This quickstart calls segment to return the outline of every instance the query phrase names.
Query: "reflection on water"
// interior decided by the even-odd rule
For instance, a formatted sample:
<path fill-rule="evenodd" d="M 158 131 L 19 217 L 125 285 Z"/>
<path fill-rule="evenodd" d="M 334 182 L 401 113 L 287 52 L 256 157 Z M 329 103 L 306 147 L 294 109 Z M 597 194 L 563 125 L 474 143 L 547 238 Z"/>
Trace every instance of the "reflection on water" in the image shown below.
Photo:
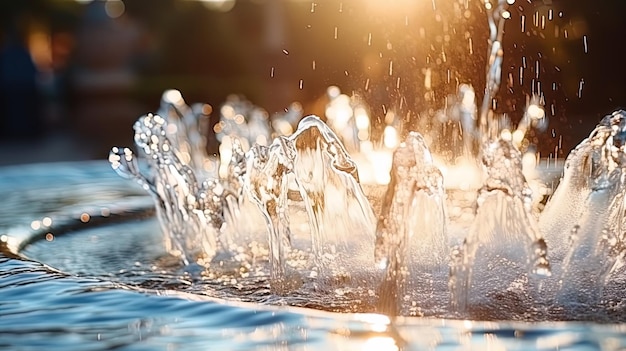
<path fill-rule="evenodd" d="M 131 349 L 159 349 L 167 345 L 193 349 L 209 345 L 223 349 L 256 347 L 262 345 L 296 344 L 321 338 L 313 333 L 304 336 L 297 331 L 303 323 L 303 317 L 296 314 L 238 308 L 211 302 L 194 301 L 184 298 L 161 296 L 138 291 L 93 279 L 72 277 L 52 270 L 37 263 L 2 257 L 0 261 L 2 311 L 0 345 L 21 349 L 42 347 L 48 350 L 65 350 L 69 348 L 94 349 L 110 349 L 124 347 Z M 248 337 L 252 332 L 255 338 Z"/>
<path fill-rule="evenodd" d="M 0 238 L 0 305 L 3 317 L 0 321 L 0 345 L 26 348 L 67 349 L 68 345 L 94 349 L 145 349 L 167 344 L 167 348 L 199 348 L 209 346 L 224 349 L 266 348 L 277 349 L 372 349 L 387 350 L 435 348 L 518 349 L 538 348 L 619 349 L 624 347 L 622 327 L 563 323 L 532 324 L 484 323 L 438 319 L 389 318 L 380 315 L 337 314 L 284 307 L 262 307 L 269 304 L 300 306 L 346 312 L 365 312 L 372 307 L 370 299 L 377 293 L 350 286 L 325 291 L 326 286 L 307 284 L 306 278 L 295 283 L 302 288 L 297 295 L 276 296 L 270 288 L 263 266 L 269 251 L 251 242 L 244 252 L 233 252 L 234 260 L 240 263 L 252 258 L 252 263 L 233 267 L 221 265 L 233 260 L 219 258 L 220 270 L 202 275 L 192 267 L 183 269 L 159 244 L 159 229 L 154 220 L 142 218 L 148 214 L 149 203 L 137 190 L 110 180 L 107 172 L 94 165 L 67 165 L 54 168 L 33 166 L 24 170 L 6 169 L 0 187 L 4 201 L 0 206 Z M 488 315 L 489 311 L 519 310 L 525 296 L 515 295 L 515 287 L 526 283 L 515 280 L 505 292 L 494 296 L 475 313 L 483 318 L 501 318 L 507 314 Z M 623 298 L 617 293 L 616 298 L 601 301 L 603 310 L 591 316 L 596 320 L 623 320 Z M 270 223 L 286 227 L 283 203 L 277 209 L 274 202 L 258 200 Z M 498 63 L 496 80 L 488 72 L 485 105 L 489 106 L 501 73 Z M 384 131 L 385 147 L 394 148 L 399 140 L 389 124 Z M 492 39 L 492 54 L 493 63 L 502 61 L 501 39 Z M 269 256 L 281 265 L 286 260 L 282 249 L 274 251 L 270 243 Z M 362 140 L 370 125 L 366 125 L 352 136 L 355 149 Z M 322 201 L 313 201 L 310 212 L 322 217 Z M 608 290 L 619 291 L 625 286 L 621 274 Z M 278 274 L 272 269 L 273 280 L 289 279 L 288 269 Z M 540 307 L 524 319 L 546 318 Z M 430 91 L 431 67 L 426 72 L 425 84 Z M 559 315 L 554 318 L 588 318 L 580 315 Z M 516 141 L 516 133 L 508 131 L 506 140 Z M 545 253 L 544 246 L 533 243 L 532 249 Z M 389 60 L 389 77 L 393 76 L 394 60 Z M 24 257 L 34 258 L 55 267 L 51 268 Z M 280 201 L 289 201 L 286 187 Z M 315 200 L 324 192 L 320 190 L 309 197 Z M 294 250 L 292 254 L 306 257 L 306 252 Z M 481 113 L 481 127 L 489 124 Z M 500 23 L 511 16 L 503 11 Z M 279 240 L 290 236 L 282 232 L 277 234 Z M 491 2 L 485 1 L 487 11 L 490 15 Z M 261 304 L 245 305 L 241 301 L 252 301 Z M 587 39 L 585 35 L 583 51 L 587 54 Z M 338 27 L 334 27 L 334 40 L 338 38 Z M 495 204 L 492 209 L 498 210 L 507 207 Z M 188 216 L 179 220 L 184 228 Z M 534 73 L 539 78 L 539 60 Z M 418 307 L 412 314 L 424 314 Z M 97 110 L 102 113 L 113 104 Z M 395 88 L 401 88 L 399 76 Z M 237 274 L 225 274 L 230 268 Z M 472 251 L 471 243 L 464 250 Z M 303 78 L 298 87 L 303 90 Z M 444 63 L 447 54 L 442 50 Z"/>
<path fill-rule="evenodd" d="M 127 350 L 203 349 L 332 350 L 415 350 L 428 349 L 441 350 L 454 349 L 551 350 L 558 349 L 581 350 L 617 350 L 626 347 L 623 326 L 566 323 L 524 324 L 472 322 L 409 318 L 404 318 L 382 325 L 360 315 L 321 313 L 308 310 L 271 308 L 255 305 L 231 305 L 182 293 L 135 290 L 122 285 L 62 274 L 35 262 L 1 256 L 0 261 L 0 292 L 2 317 L 0 321 L 0 348 L 63 350 L 71 349 L 92 350 L 122 349 Z"/>
<path fill-rule="evenodd" d="M 133 221 L 99 227 L 94 223 L 74 233 L 58 233 L 51 242 L 40 242 L 27 248 L 25 254 L 49 258 L 54 268 L 26 259 L 10 251 L 4 241 L 0 246 L 0 348 L 63 350 L 70 348 L 100 350 L 116 348 L 133 350 L 156 349 L 294 349 L 298 350 L 341 349 L 367 350 L 454 349 L 505 349 L 509 350 L 594 349 L 614 350 L 626 347 L 624 326 L 589 323 L 540 323 L 484 322 L 402 317 L 393 319 L 377 314 L 341 314 L 289 307 L 269 307 L 266 303 L 281 303 L 266 297 L 263 304 L 250 304 L 211 297 L 211 288 L 219 295 L 219 289 L 200 285 L 185 273 L 172 268 L 164 269 L 159 242 L 158 225 L 152 220 Z M 83 189 L 95 189 L 113 180 L 119 187 L 117 176 L 103 163 L 30 166 L 26 168 L 4 168 L 0 173 L 3 217 L 0 232 L 14 239 L 13 233 L 33 232 L 31 226 L 33 219 L 50 217 L 53 226 L 58 215 L 89 203 L 94 206 L 104 199 L 109 203 L 115 203 L 115 192 L 94 192 L 88 197 L 69 191 L 70 185 L 83 184 Z M 15 193 L 24 190 L 27 183 L 31 189 L 39 189 L 39 200 L 29 207 L 18 207 L 23 202 Z M 119 188 L 119 194 L 136 194 L 137 188 Z M 72 245 L 81 245 L 82 259 L 71 249 Z M 138 223 L 142 223 L 139 230 L 132 228 Z M 144 233 L 138 238 L 137 231 Z"/>

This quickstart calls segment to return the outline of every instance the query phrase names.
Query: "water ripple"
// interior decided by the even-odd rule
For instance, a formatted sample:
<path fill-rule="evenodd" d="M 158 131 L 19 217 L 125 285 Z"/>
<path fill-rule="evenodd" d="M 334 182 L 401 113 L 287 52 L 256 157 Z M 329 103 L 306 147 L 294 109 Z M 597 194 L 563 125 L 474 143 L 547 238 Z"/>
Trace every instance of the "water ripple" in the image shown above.
<path fill-rule="evenodd" d="M 154 220 L 113 224 L 107 227 L 89 226 L 28 248 L 23 254 L 33 257 L 47 257 L 44 261 L 56 268 L 26 258 L 8 249 L 7 242 L 0 241 L 0 349 L 37 350 L 151 350 L 192 349 L 343 350 L 423 350 L 480 349 L 535 350 L 617 350 L 626 348 L 626 327 L 622 324 L 604 324 L 585 322 L 484 322 L 427 318 L 402 317 L 394 319 L 375 314 L 333 313 L 310 309 L 271 305 L 295 305 L 323 309 L 351 311 L 329 292 L 284 298 L 270 294 L 267 282 L 261 276 L 242 279 L 233 287 L 225 286 L 222 281 L 209 279 L 201 284 L 175 267 L 167 266 Z M 29 166 L 21 171 L 30 175 L 21 177 L 17 168 L 0 173 L 0 194 L 13 194 L 2 198 L 13 200 L 0 203 L 0 232 L 19 233 L 16 228 L 30 227 L 31 220 L 45 216 L 52 210 L 59 214 L 80 207 L 86 201 L 97 207 L 93 199 L 117 197 L 134 190 L 128 189 L 88 196 L 63 189 L 90 180 L 98 190 L 110 185 L 108 169 L 92 163 L 83 165 Z M 30 193 L 32 204 L 27 206 L 14 191 L 29 188 L 49 190 L 40 192 L 44 200 L 35 202 L 34 193 Z M 608 320 L 619 320 L 625 311 L 623 301 L 614 301 Z M 149 234 L 139 237 L 133 234 L 139 222 L 141 231 Z M 346 301 L 354 298 L 349 292 L 341 291 Z M 27 230 L 21 240 L 27 239 L 33 232 Z M 234 301 L 234 288 L 240 301 Z M 60 199 L 55 208 L 53 197 Z M 623 288 L 623 281 L 614 288 Z M 51 171 L 42 173 L 42 167 Z"/>

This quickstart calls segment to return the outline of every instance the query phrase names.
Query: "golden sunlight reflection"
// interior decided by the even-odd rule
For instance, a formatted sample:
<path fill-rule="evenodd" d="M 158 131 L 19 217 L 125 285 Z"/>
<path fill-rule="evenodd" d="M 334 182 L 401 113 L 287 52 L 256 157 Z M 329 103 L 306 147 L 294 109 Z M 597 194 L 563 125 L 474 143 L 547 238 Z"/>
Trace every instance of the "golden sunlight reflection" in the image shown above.
<path fill-rule="evenodd" d="M 184 104 L 184 100 L 180 91 L 175 89 L 171 89 L 166 91 L 163 95 L 163 99 L 166 101 L 175 105 L 180 106 Z"/>
<path fill-rule="evenodd" d="M 52 218 L 48 217 L 44 217 L 41 222 L 44 227 L 50 227 L 52 224 Z"/>
<path fill-rule="evenodd" d="M 436 2 L 432 0 L 395 0 L 391 1 L 371 0 L 365 0 L 364 3 L 368 10 L 374 13 L 384 13 L 396 14 L 400 15 L 415 11 L 416 8 L 425 4 L 435 7 Z"/>
<path fill-rule="evenodd" d="M 433 155 L 434 164 L 439 168 L 443 176 L 444 182 L 444 187 L 450 189 L 459 189 L 465 191 L 479 189 L 482 185 L 482 171 L 479 165 L 471 158 L 460 157 L 455 160 L 454 164 L 451 164 L 440 158 L 435 155 Z"/>
<path fill-rule="evenodd" d="M 485 346 L 485 350 L 496 351 L 503 351 L 507 350 L 507 348 L 505 344 L 498 338 L 498 336 L 492 333 L 486 333 L 484 336 Z"/>
<path fill-rule="evenodd" d="M 372 142 L 363 142 L 361 145 L 361 153 L 353 155 L 356 163 L 357 163 L 361 180 L 365 184 L 374 184 L 385 185 L 389 183 L 390 179 L 390 171 L 392 164 L 392 151 L 383 149 L 374 149 Z"/>
<path fill-rule="evenodd" d="M 501 132 L 503 139 L 512 141 L 512 142 L 518 150 L 524 151 L 530 143 L 526 137 L 528 132 L 532 127 L 540 131 L 545 129 L 547 125 L 547 121 L 542 99 L 538 95 L 533 95 L 528 101 L 524 116 L 518 125 L 515 131 L 512 132 L 506 129 Z"/>
<path fill-rule="evenodd" d="M 400 139 L 399 138 L 398 132 L 396 128 L 392 126 L 386 126 L 383 133 L 383 142 L 385 147 L 389 149 L 395 149 L 399 144 Z"/>
<path fill-rule="evenodd" d="M 355 122 L 358 133 L 358 138 L 361 142 L 369 140 L 370 136 L 370 119 L 365 108 L 361 107 L 354 108 Z"/>
<path fill-rule="evenodd" d="M 500 133 L 501 138 L 506 141 L 511 141 L 512 139 L 512 134 L 510 130 L 508 128 L 504 128 Z"/>
<path fill-rule="evenodd" d="M 463 320 L 463 327 L 468 330 L 472 329 L 473 327 L 473 322 L 470 320 Z"/>
<path fill-rule="evenodd" d="M 355 316 L 356 320 L 361 322 L 368 323 L 374 332 L 382 332 L 386 331 L 390 323 L 390 320 L 388 316 L 380 314 L 362 314 Z"/>
<path fill-rule="evenodd" d="M 395 351 L 399 350 L 399 348 L 396 343 L 396 342 L 393 338 L 385 336 L 375 336 L 366 340 L 363 344 L 361 350 L 364 351 Z"/>
<path fill-rule="evenodd" d="M 543 108 L 539 105 L 535 103 L 529 105 L 527 109 L 527 113 L 530 118 L 534 120 L 538 120 L 544 118 L 545 114 L 545 112 Z"/>
<path fill-rule="evenodd" d="M 88 213 L 85 212 L 80 215 L 80 221 L 84 223 L 86 223 L 90 221 L 91 217 Z"/>
<path fill-rule="evenodd" d="M 236 1 L 234 0 L 200 0 L 205 6 L 208 9 L 220 12 L 227 12 L 233 9 L 235 5 Z"/>
<path fill-rule="evenodd" d="M 352 116 L 353 112 L 350 105 L 350 98 L 344 94 L 340 94 L 340 95 L 332 99 L 330 104 L 326 107 L 325 113 L 329 121 L 332 125 L 333 129 L 337 130 L 341 130 L 347 127 L 348 122 Z"/>
<path fill-rule="evenodd" d="M 32 220 L 30 227 L 31 225 L 31 229 L 35 230 L 39 230 L 41 227 L 41 222 L 38 220 L 34 220 L 33 222 Z"/>
<path fill-rule="evenodd" d="M 232 150 L 233 144 L 230 136 L 226 135 L 223 138 L 221 143 L 219 147 L 220 154 L 220 160 L 219 164 L 220 164 L 218 172 L 221 178 L 225 178 L 228 174 L 228 165 L 232 156 Z M 242 144 L 246 139 L 241 139 Z"/>

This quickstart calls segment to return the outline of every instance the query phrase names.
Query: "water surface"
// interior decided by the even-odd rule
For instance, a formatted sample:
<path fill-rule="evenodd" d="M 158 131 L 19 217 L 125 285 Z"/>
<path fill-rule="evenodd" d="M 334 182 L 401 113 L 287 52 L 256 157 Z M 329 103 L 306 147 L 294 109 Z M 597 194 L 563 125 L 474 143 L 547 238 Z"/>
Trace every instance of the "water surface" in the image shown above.
<path fill-rule="evenodd" d="M 241 349 L 292 350 L 346 349 L 363 350 L 455 350 L 459 349 L 554 350 L 617 350 L 626 348 L 625 326 L 620 323 L 568 322 L 486 322 L 431 318 L 404 317 L 391 320 L 383 315 L 360 313 L 340 313 L 284 305 L 298 300 L 285 300 L 271 294 L 261 286 L 248 293 L 263 295 L 236 299 L 231 292 L 219 290 L 219 282 L 199 282 L 197 276 L 177 269 L 168 259 L 161 245 L 159 227 L 151 217 L 151 199 L 131 183 L 120 181 L 105 161 L 6 167 L 0 170 L 0 230 L 2 241 L 0 248 L 0 348 L 24 350 L 107 350 L 111 349 L 140 350 Z M 299 305 L 331 310 L 324 299 L 310 300 Z"/>

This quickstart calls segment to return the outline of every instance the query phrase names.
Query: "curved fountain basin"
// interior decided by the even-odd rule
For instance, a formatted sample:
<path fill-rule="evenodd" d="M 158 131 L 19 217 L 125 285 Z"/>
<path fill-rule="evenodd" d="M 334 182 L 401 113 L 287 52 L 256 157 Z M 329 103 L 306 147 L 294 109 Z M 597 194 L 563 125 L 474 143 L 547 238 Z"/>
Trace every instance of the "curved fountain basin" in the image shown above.
<path fill-rule="evenodd" d="M 298 305 L 298 300 L 281 299 L 257 287 L 253 293 L 263 297 L 241 295 L 237 302 L 229 292 L 210 285 L 198 284 L 194 277 L 171 266 L 160 244 L 159 226 L 150 216 L 152 200 L 133 184 L 121 182 L 105 162 L 89 162 L 11 167 L 0 170 L 0 192 L 5 200 L 1 205 L 0 298 L 2 309 L 0 344 L 25 348 L 45 345 L 47 349 L 67 349 L 68 345 L 90 349 L 103 349 L 122 346 L 128 349 L 160 349 L 169 344 L 185 349 L 210 346 L 225 349 L 273 348 L 318 349 L 420 349 L 483 348 L 528 349 L 617 349 L 626 346 L 623 325 L 587 322 L 483 322 L 428 318 L 389 318 L 380 315 L 359 313 L 334 313 L 295 307 L 268 306 L 285 304 Z M 299 305 L 332 309 L 318 304 L 329 302 L 321 299 L 317 302 Z"/>

